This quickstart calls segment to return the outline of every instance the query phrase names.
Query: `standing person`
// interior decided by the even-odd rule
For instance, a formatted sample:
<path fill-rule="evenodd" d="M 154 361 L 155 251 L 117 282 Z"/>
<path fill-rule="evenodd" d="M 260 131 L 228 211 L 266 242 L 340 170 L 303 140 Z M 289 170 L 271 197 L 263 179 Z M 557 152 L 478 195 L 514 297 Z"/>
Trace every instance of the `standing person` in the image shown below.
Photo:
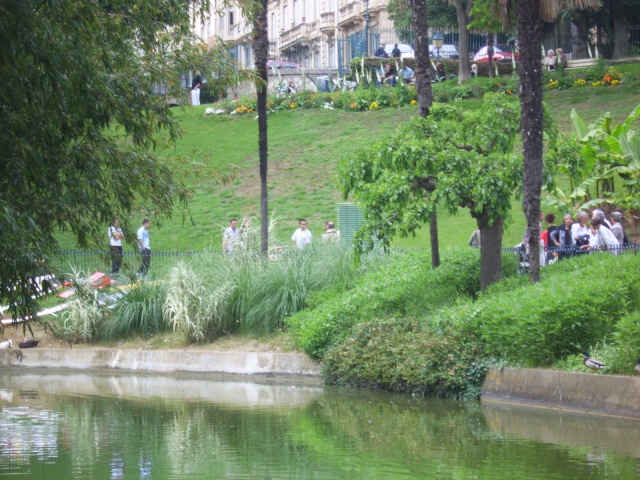
<path fill-rule="evenodd" d="M 395 45 L 392 51 L 392 57 L 397 58 L 401 58 L 401 52 L 399 48 L 398 49 L 398 44 L 395 44 Z"/>
<path fill-rule="evenodd" d="M 558 260 L 570 257 L 573 252 L 574 238 L 573 240 L 572 231 L 573 219 L 571 214 L 568 213 L 563 216 L 563 225 L 554 229 L 549 235 L 549 243 L 555 246 L 554 248 L 558 253 Z"/>
<path fill-rule="evenodd" d="M 192 102 L 192 106 L 196 106 L 200 105 L 200 91 L 202 80 L 200 75 L 196 74 L 193 79 L 192 82 L 191 96 Z"/>
<path fill-rule="evenodd" d="M 118 218 L 114 218 L 112 225 L 108 228 L 108 233 L 110 244 L 110 251 L 112 259 L 112 265 L 111 276 L 118 275 L 121 266 L 123 254 L 122 251 L 122 240 L 125 236 L 120 226 L 120 222 Z"/>
<path fill-rule="evenodd" d="M 231 254 L 236 246 L 239 245 L 240 239 L 240 232 L 237 227 L 237 218 L 231 218 L 229 227 L 224 231 L 223 236 L 222 246 L 224 254 Z"/>
<path fill-rule="evenodd" d="M 137 238 L 138 244 L 142 259 L 142 262 L 138 274 L 140 276 L 147 274 L 150 266 L 150 261 L 151 253 L 148 229 L 150 228 L 151 224 L 150 219 L 144 219 L 142 226 L 138 229 L 137 234 Z"/>
<path fill-rule="evenodd" d="M 553 213 L 549 213 L 544 217 L 548 227 L 548 228 L 541 232 L 540 238 L 544 241 L 544 248 L 547 253 L 546 258 L 545 264 L 548 264 L 550 260 L 555 260 L 555 250 L 553 247 L 553 243 L 550 239 L 550 237 L 553 232 L 557 227 L 555 224 L 555 216 Z"/>
<path fill-rule="evenodd" d="M 325 231 L 322 236 L 322 240 L 327 243 L 330 242 L 337 242 L 339 239 L 339 231 L 336 230 L 333 222 L 329 221 L 324 223 Z"/>
<path fill-rule="evenodd" d="M 300 249 L 311 243 L 312 239 L 312 234 L 307 228 L 307 223 L 306 219 L 299 219 L 299 228 L 295 230 L 294 234 L 292 235 L 291 239 L 296 247 Z"/>
<path fill-rule="evenodd" d="M 620 245 L 613 234 L 610 229 L 603 227 L 603 222 L 598 216 L 594 216 L 591 221 L 589 244 L 590 250 L 608 250 L 615 254 L 618 253 L 619 245 Z"/>
<path fill-rule="evenodd" d="M 623 228 L 621 224 L 622 214 L 619 212 L 615 211 L 610 214 L 611 222 L 611 231 L 616 239 L 620 245 L 624 245 L 626 243 L 625 238 L 625 234 Z"/>

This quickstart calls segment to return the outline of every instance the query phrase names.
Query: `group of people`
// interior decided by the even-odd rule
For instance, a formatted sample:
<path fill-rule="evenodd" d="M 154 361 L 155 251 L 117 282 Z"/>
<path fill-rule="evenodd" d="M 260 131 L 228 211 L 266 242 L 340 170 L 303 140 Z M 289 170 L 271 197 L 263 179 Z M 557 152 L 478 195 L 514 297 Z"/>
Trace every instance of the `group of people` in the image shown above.
<path fill-rule="evenodd" d="M 389 54 L 386 51 L 386 44 L 382 43 L 381 44 L 378 48 L 374 53 L 375 58 L 376 57 L 383 58 L 389 58 Z M 398 44 L 395 44 L 393 50 L 392 48 L 391 57 L 396 58 L 401 58 L 401 52 L 398 46 Z"/>
<path fill-rule="evenodd" d="M 575 221 L 570 213 L 565 214 L 563 218 L 563 224 L 558 227 L 555 223 L 555 215 L 551 213 L 546 214 L 540 213 L 540 229 L 541 265 L 551 264 L 557 261 L 577 254 L 590 252 L 598 250 L 608 250 L 614 253 L 618 253 L 622 247 L 627 246 L 631 243 L 626 234 L 621 223 L 622 215 L 619 211 L 612 212 L 607 220 L 604 210 L 594 209 L 591 216 L 585 211 L 578 212 Z M 468 242 L 470 247 L 481 248 L 481 235 L 480 230 L 474 230 Z M 530 235 L 528 229 L 524 233 L 522 247 L 527 248 Z M 547 228 L 543 230 L 542 221 L 546 222 Z"/>
<path fill-rule="evenodd" d="M 119 218 L 115 218 L 108 229 L 108 234 L 110 245 L 110 252 L 112 260 L 112 267 L 110 275 L 116 278 L 119 274 L 123 257 L 122 240 L 125 239 L 125 235 L 121 227 Z M 137 243 L 142 259 L 141 265 L 138 271 L 138 276 L 146 275 L 149 271 L 151 255 L 150 243 L 148 230 L 151 226 L 151 221 L 145 218 L 141 226 L 137 231 Z"/>
<path fill-rule="evenodd" d="M 238 227 L 238 223 L 236 218 L 232 218 L 228 228 L 223 232 L 222 249 L 225 254 L 230 255 L 242 244 L 245 233 L 250 225 L 250 219 L 245 216 L 241 227 Z M 301 249 L 312 243 L 312 232 L 307 228 L 307 219 L 299 219 L 299 226 L 292 235 L 291 240 L 295 247 Z M 323 242 L 333 242 L 339 240 L 340 233 L 335 227 L 333 221 L 324 221 L 323 226 L 324 232 L 322 236 Z"/>
<path fill-rule="evenodd" d="M 554 51 L 553 49 L 549 49 L 545 58 L 544 63 L 548 71 L 555 71 L 560 64 L 564 68 L 568 68 L 568 58 L 561 48 L 559 48 Z"/>
<path fill-rule="evenodd" d="M 407 65 L 403 62 L 401 68 L 396 72 L 395 66 L 390 63 L 385 64 L 383 71 L 381 73 L 382 83 L 387 84 L 394 86 L 397 84 L 397 79 L 401 77 L 405 84 L 409 84 L 413 82 L 415 76 L 415 72 Z"/>
<path fill-rule="evenodd" d="M 591 216 L 585 211 L 579 211 L 574 221 L 572 215 L 568 213 L 564 215 L 562 225 L 555 225 L 555 216 L 552 212 L 543 216 L 541 212 L 541 231 L 540 240 L 546 254 L 543 264 L 548 264 L 576 254 L 585 253 L 600 250 L 607 250 L 617 254 L 622 248 L 630 243 L 621 223 L 622 215 L 619 211 L 612 212 L 608 219 L 602 209 L 594 209 Z M 542 222 L 543 218 L 548 227 L 542 230 Z"/>

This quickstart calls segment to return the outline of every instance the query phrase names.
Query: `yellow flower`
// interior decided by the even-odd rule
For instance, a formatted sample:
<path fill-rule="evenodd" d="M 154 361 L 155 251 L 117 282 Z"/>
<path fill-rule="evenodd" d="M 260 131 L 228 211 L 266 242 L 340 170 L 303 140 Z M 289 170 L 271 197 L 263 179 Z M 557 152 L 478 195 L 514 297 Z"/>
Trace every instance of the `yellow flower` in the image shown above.
<path fill-rule="evenodd" d="M 417 102 L 415 99 L 410 101 L 410 105 L 413 106 L 417 104 Z"/>
<path fill-rule="evenodd" d="M 298 105 L 296 102 L 292 102 L 290 105 L 290 109 L 294 109 L 299 106 Z"/>
<path fill-rule="evenodd" d="M 611 81 L 611 85 L 617 85 L 621 82 L 619 80 L 615 79 Z"/>
<path fill-rule="evenodd" d="M 369 109 L 372 110 L 379 109 L 379 104 L 375 101 L 370 104 Z"/>
<path fill-rule="evenodd" d="M 582 86 L 586 84 L 586 81 L 583 79 L 578 79 L 575 81 L 575 85 L 580 86 Z"/>
<path fill-rule="evenodd" d="M 356 102 L 352 102 L 354 103 L 350 103 L 349 106 L 351 108 L 356 109 L 358 105 Z"/>
<path fill-rule="evenodd" d="M 595 81 L 591 84 L 595 87 L 600 86 L 601 84 L 601 82 L 599 81 Z"/>

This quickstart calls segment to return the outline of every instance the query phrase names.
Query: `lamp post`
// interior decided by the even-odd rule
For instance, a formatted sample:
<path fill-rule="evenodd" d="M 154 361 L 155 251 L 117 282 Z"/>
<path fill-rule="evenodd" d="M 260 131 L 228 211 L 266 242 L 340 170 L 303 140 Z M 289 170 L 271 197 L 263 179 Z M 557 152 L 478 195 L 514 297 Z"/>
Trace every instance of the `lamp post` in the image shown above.
<path fill-rule="evenodd" d="M 369 0 L 364 0 L 365 4 L 365 56 L 369 55 L 368 54 L 369 32 L 369 23 L 370 19 L 369 10 Z"/>
<path fill-rule="evenodd" d="M 444 42 L 444 37 L 442 33 L 439 32 L 434 34 L 432 39 L 434 47 L 436 48 L 437 52 L 437 61 L 440 61 L 440 56 L 439 52 Z"/>

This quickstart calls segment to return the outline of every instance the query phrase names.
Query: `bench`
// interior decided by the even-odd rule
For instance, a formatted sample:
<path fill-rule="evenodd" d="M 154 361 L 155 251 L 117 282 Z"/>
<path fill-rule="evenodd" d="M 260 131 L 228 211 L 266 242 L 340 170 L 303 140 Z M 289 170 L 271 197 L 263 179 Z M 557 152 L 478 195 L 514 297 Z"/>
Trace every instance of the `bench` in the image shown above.
<path fill-rule="evenodd" d="M 590 68 L 594 66 L 597 60 L 593 58 L 587 58 L 583 59 L 568 59 L 568 66 L 566 70 Z"/>

